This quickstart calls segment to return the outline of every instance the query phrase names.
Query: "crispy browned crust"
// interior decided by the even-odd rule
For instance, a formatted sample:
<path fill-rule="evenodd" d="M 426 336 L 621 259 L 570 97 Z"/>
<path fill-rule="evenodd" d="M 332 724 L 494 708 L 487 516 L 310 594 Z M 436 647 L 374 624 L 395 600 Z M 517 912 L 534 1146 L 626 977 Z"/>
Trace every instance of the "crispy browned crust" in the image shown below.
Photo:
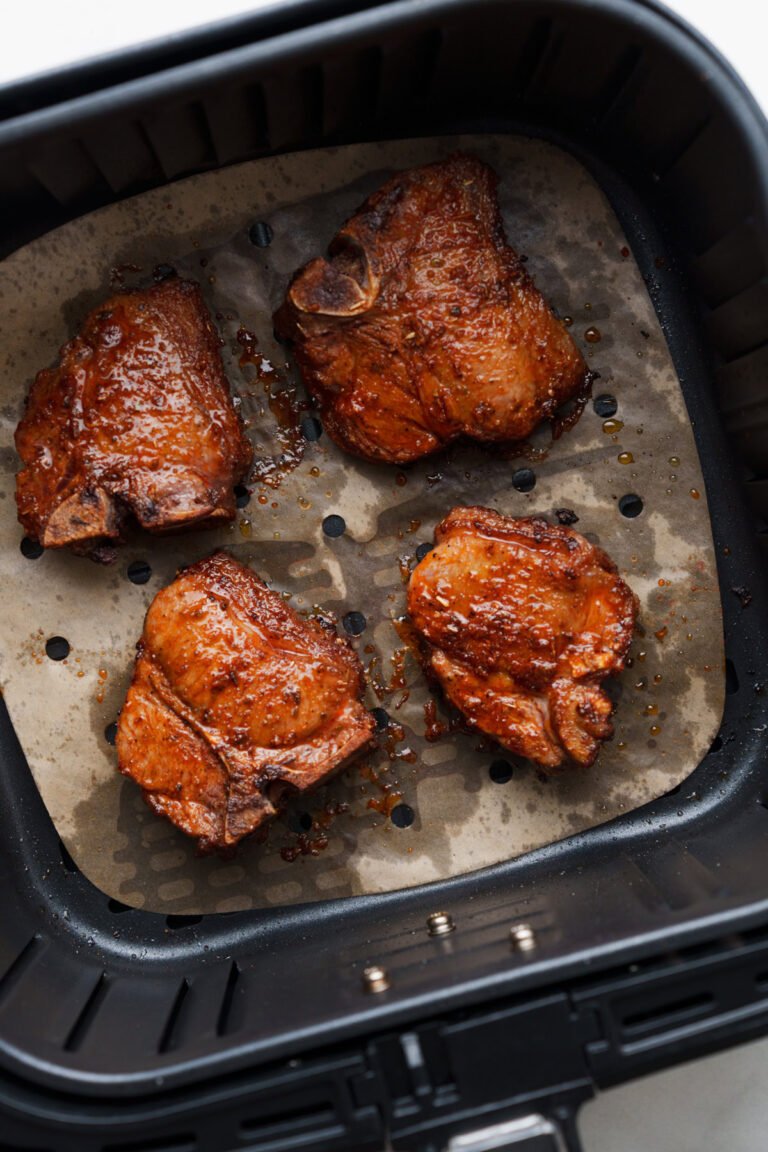
<path fill-rule="evenodd" d="M 592 376 L 564 325 L 556 319 L 513 250 L 507 245 L 496 194 L 497 177 L 489 167 L 471 156 L 458 155 L 441 162 L 398 174 L 367 200 L 334 238 L 327 258 L 316 258 L 295 275 L 274 321 L 279 334 L 293 341 L 297 363 L 331 437 L 345 450 L 376 461 L 407 462 L 428 454 L 464 435 L 482 441 L 519 441 L 568 400 L 586 395 Z"/>
<path fill-rule="evenodd" d="M 39 371 L 27 399 L 25 413 L 16 431 L 16 446 L 24 466 L 17 476 L 16 494 L 19 518 L 27 534 L 49 548 L 66 547 L 102 560 L 115 555 L 109 545 L 120 541 L 127 518 L 132 517 L 147 531 L 158 533 L 211 526 L 235 517 L 234 487 L 248 472 L 253 452 L 233 403 L 221 359 L 218 337 L 196 283 L 174 277 L 145 289 L 117 294 L 89 313 L 79 335 L 62 348 L 57 367 Z"/>
<path fill-rule="evenodd" d="M 350 644 L 315 622 L 302 619 L 249 569 L 220 551 L 182 571 L 171 585 L 158 592 L 147 614 L 132 682 L 118 723 L 117 744 L 119 770 L 139 783 L 149 804 L 198 841 L 202 851 L 229 849 L 272 817 L 287 794 L 306 791 L 333 774 L 371 742 L 374 720 L 361 702 L 364 685 L 362 667 Z"/>
<path fill-rule="evenodd" d="M 533 760 L 551 773 L 569 762 L 589 767 L 597 756 L 601 742 L 612 736 L 611 701 L 600 686 L 604 678 L 624 669 L 638 613 L 637 599 L 605 552 L 568 527 L 551 525 L 543 518 L 513 519 L 483 507 L 461 507 L 453 509 L 435 530 L 435 548 L 415 567 L 408 589 L 408 612 L 420 641 L 423 664 L 470 726 L 489 734 L 514 753 Z"/>

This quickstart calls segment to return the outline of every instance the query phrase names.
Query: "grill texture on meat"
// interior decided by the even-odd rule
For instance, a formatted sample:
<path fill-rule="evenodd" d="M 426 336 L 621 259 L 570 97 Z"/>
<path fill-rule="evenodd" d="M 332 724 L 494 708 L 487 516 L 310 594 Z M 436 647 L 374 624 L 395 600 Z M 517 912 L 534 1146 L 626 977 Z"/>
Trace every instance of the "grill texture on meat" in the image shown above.
<path fill-rule="evenodd" d="M 148 611 L 138 650 L 134 675 L 118 724 L 117 747 L 119 770 L 139 784 L 149 805 L 197 840 L 202 851 L 230 848 L 273 816 L 288 794 L 308 789 L 330 776 L 370 742 L 375 722 L 360 700 L 363 690 L 362 666 L 347 641 L 327 631 L 319 622 L 302 619 L 252 572 L 227 554 L 219 552 L 180 572 L 175 581 L 158 593 Z"/>
<path fill-rule="evenodd" d="M 399 174 L 368 199 L 333 239 L 327 259 L 317 257 L 296 274 L 275 317 L 277 333 L 293 341 L 296 359 L 330 436 L 345 450 L 375 461 L 406 462 L 427 455 L 459 437 L 502 442 L 522 440 L 570 398 L 585 399 L 592 377 L 566 328 L 553 314 L 513 250 L 507 245 L 496 194 L 497 178 L 493 170 L 475 158 L 460 156 Z"/>
<path fill-rule="evenodd" d="M 542 518 L 513 519 L 481 506 L 454 508 L 435 530 L 435 548 L 415 567 L 408 589 L 408 611 L 421 644 L 424 666 L 439 682 L 448 700 L 464 715 L 470 726 L 490 735 L 514 753 L 532 760 L 551 772 L 570 762 L 589 767 L 595 760 L 601 743 L 612 735 L 611 703 L 600 682 L 625 666 L 637 614 L 637 600 L 607 555 L 570 528 L 551 525 Z"/>
<path fill-rule="evenodd" d="M 110 561 L 131 515 L 143 529 L 156 533 L 204 527 L 233 519 L 235 512 L 234 486 L 247 474 L 253 452 L 232 401 L 219 350 L 219 340 L 196 283 L 172 277 L 146 289 L 116 294 L 89 314 L 79 335 L 62 348 L 57 367 L 39 372 L 28 396 L 25 413 L 16 431 L 16 446 L 24 466 L 17 476 L 18 516 L 27 534 L 48 548 L 66 547 L 101 561 Z"/>

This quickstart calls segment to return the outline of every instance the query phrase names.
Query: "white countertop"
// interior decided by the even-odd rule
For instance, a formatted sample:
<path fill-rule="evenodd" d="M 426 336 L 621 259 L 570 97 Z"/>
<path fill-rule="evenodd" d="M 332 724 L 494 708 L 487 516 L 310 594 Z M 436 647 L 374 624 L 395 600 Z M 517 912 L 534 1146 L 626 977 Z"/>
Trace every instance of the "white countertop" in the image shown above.
<path fill-rule="evenodd" d="M 768 1128 L 768 1039 L 606 1092 L 584 1109 L 581 1126 L 585 1152 L 760 1152 L 765 1145 Z M 4 13 L 0 52 L 0 84 L 61 67 L 68 64 L 271 5 L 280 0 L 133 0 L 128 4 L 101 4 L 86 0 L 25 0 Z M 768 112 L 768 72 L 765 43 L 757 24 L 759 0 L 671 0 L 669 7 L 700 29 L 734 66 L 763 107 Z"/>

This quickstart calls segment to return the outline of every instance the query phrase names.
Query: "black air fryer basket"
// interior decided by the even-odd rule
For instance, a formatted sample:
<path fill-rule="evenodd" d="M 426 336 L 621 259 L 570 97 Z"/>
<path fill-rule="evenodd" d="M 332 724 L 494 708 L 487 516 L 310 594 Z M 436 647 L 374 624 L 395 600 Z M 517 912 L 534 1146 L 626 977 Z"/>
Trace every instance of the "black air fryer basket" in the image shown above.
<path fill-rule="evenodd" d="M 525 133 L 554 141 L 587 165 L 609 197 L 639 260 L 681 378 L 705 473 L 718 559 L 726 629 L 727 697 L 723 725 L 707 756 L 681 790 L 619 820 L 495 868 L 409 891 L 266 911 L 199 917 L 167 917 L 126 909 L 92 887 L 67 857 L 41 801 L 4 707 L 0 713 L 0 1148 L 90 1152 L 219 1152 L 230 1149 L 403 1150 L 576 1147 L 575 1111 L 594 1090 L 768 1031 L 768 280 L 768 140 L 765 123 L 749 94 L 713 50 L 667 11 L 641 0 L 406 0 L 392 3 L 303 0 L 176 41 L 0 91 L 1 244 L 4 254 L 79 214 L 188 174 L 258 156 L 341 143 L 465 131 Z M 387 968 L 389 991 L 366 992 L 361 974 L 371 964 Z M 458 925 L 448 936 L 428 936 L 426 918 L 444 909 Z M 509 930 L 524 920 L 533 929 L 532 949 L 513 949 Z"/>

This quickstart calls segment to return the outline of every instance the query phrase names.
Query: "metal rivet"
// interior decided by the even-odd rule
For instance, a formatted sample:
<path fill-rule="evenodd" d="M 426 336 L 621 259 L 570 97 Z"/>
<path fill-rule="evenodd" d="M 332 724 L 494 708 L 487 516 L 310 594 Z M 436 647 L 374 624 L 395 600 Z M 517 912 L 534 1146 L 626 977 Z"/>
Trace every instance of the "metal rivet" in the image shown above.
<path fill-rule="evenodd" d="M 448 912 L 434 912 L 428 916 L 426 921 L 429 936 L 441 936 L 446 935 L 454 931 L 456 926 L 451 915 Z"/>
<path fill-rule="evenodd" d="M 524 952 L 533 950 L 536 946 L 536 940 L 533 928 L 529 924 L 521 923 L 513 926 L 510 930 L 510 938 L 512 946 L 514 950 Z"/>
<path fill-rule="evenodd" d="M 364 968 L 363 975 L 363 983 L 364 987 L 367 992 L 376 993 L 384 992 L 390 988 L 390 980 L 386 969 L 381 966 L 375 965 Z"/>

